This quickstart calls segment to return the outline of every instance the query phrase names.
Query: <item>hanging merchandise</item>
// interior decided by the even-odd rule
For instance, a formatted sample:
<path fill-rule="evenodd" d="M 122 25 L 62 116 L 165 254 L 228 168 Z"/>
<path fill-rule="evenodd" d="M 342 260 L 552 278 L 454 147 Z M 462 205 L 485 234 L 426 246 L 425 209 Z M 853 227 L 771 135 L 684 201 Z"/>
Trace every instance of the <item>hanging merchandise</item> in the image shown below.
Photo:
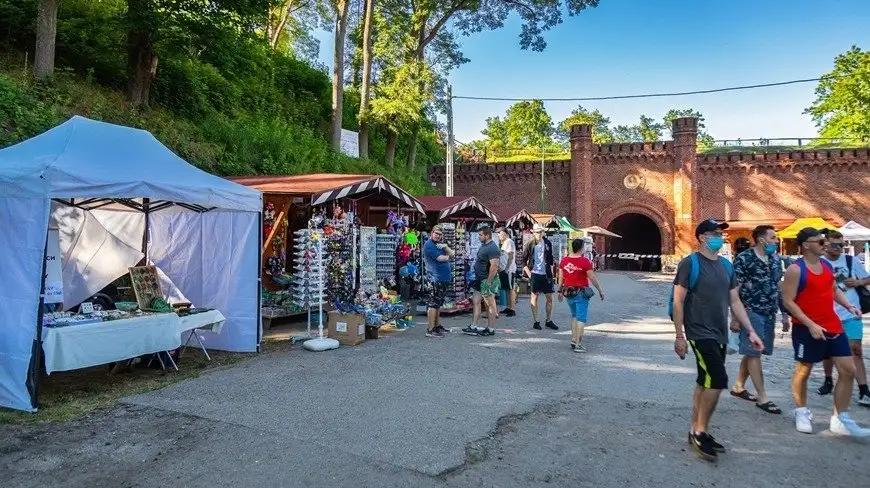
<path fill-rule="evenodd" d="M 337 203 L 333 209 L 333 217 L 339 217 L 326 220 L 323 229 L 324 239 L 323 246 L 326 283 L 326 290 L 328 302 L 334 305 L 338 303 L 350 303 L 354 300 L 355 277 L 355 261 L 354 257 L 356 232 L 355 228 L 342 208 Z"/>
<path fill-rule="evenodd" d="M 360 282 L 360 290 L 367 293 L 376 293 L 378 289 L 378 279 L 376 267 L 377 260 L 376 243 L 376 233 L 377 231 L 375 227 L 362 227 L 359 229 L 360 243 L 359 268 Z"/>
<path fill-rule="evenodd" d="M 388 233 L 386 234 L 376 234 L 376 276 L 378 281 L 391 280 L 395 280 L 396 260 L 396 249 L 397 235 Z"/>
<path fill-rule="evenodd" d="M 295 240 L 294 255 L 294 267 L 295 271 L 292 277 L 290 289 L 293 303 L 306 310 L 319 305 L 318 301 L 323 291 L 323 284 L 321 284 L 320 275 L 324 268 L 322 256 L 318 256 L 316 249 L 317 240 L 320 236 L 320 231 L 315 229 L 301 229 L 294 232 Z"/>
<path fill-rule="evenodd" d="M 567 234 L 561 232 L 548 236 L 552 244 L 553 250 L 554 263 L 560 263 L 562 258 L 568 255 L 567 244 L 568 246 L 568 238 Z"/>

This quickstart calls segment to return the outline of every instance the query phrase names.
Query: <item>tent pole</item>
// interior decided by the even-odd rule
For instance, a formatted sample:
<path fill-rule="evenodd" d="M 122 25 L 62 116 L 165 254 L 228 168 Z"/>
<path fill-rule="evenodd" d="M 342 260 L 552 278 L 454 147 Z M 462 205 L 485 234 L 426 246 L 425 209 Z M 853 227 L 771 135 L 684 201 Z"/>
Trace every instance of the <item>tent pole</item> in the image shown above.
<path fill-rule="evenodd" d="M 257 353 L 261 352 L 260 348 L 262 339 L 262 286 L 263 254 L 262 252 L 258 252 L 257 280 L 258 285 L 256 290 L 258 307 L 257 305 Z M 263 244 L 263 211 L 259 212 L 258 239 L 258 251 L 261 251 Z"/>
<path fill-rule="evenodd" d="M 150 221 L 150 198 L 143 198 L 143 210 L 145 218 L 144 221 L 144 225 L 142 245 L 142 253 L 144 254 L 145 264 L 148 265 L 148 240 Z"/>
<path fill-rule="evenodd" d="M 41 378 L 42 360 L 41 351 L 42 353 L 42 325 L 44 316 L 45 296 L 46 264 L 48 240 L 50 233 L 49 229 L 47 228 L 41 271 L 41 278 L 38 313 L 37 313 L 36 336 L 33 345 L 32 350 L 29 379 L 29 388 L 31 391 L 31 404 L 34 410 L 38 409 L 39 404 L 38 399 L 39 382 Z"/>

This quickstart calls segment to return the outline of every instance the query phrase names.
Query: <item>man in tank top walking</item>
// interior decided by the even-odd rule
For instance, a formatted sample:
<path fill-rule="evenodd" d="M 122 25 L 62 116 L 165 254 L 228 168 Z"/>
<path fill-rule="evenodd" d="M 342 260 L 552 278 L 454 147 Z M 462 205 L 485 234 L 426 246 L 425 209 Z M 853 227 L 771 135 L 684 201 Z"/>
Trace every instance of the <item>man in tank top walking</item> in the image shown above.
<path fill-rule="evenodd" d="M 860 318 L 860 310 L 853 305 L 836 285 L 834 274 L 830 264 L 822 260 L 826 247 L 826 237 L 823 231 L 808 227 L 801 230 L 796 237 L 802 257 L 787 269 L 782 287 L 784 304 L 792 316 L 793 324 L 792 338 L 796 362 L 791 387 L 796 408 L 794 415 L 796 429 L 801 433 L 813 433 L 813 416 L 807 405 L 807 382 L 814 364 L 828 357 L 832 359 L 838 372 L 838 379 L 834 391 L 834 410 L 830 420 L 830 431 L 836 435 L 870 437 L 870 429 L 860 427 L 851 418 L 848 412 L 856 371 L 848 339 L 834 307 L 835 302 Z"/>

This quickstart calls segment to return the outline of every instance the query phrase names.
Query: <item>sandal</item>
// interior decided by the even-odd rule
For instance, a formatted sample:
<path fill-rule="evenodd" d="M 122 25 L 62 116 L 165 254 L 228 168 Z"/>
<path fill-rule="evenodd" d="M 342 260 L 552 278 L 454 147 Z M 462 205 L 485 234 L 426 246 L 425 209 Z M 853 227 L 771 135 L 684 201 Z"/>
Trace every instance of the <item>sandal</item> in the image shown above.
<path fill-rule="evenodd" d="M 755 402 L 758 400 L 756 396 L 750 393 L 745 389 L 740 392 L 735 392 L 734 390 L 730 390 L 730 394 L 735 397 L 743 399 L 748 401 Z"/>
<path fill-rule="evenodd" d="M 772 401 L 769 401 L 763 404 L 755 404 L 758 408 L 768 413 L 775 414 L 781 414 L 782 412 L 780 408 Z"/>

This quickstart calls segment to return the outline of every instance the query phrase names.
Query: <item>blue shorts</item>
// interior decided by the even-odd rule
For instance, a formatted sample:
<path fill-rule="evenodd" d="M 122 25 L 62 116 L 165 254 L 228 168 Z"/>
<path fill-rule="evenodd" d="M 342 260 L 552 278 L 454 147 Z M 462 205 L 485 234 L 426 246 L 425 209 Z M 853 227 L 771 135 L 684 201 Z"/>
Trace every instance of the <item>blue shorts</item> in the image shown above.
<path fill-rule="evenodd" d="M 850 341 L 862 341 L 863 337 L 863 320 L 859 318 L 850 318 L 852 319 L 843 320 L 842 325 L 847 336 Z"/>
<path fill-rule="evenodd" d="M 808 328 L 802 325 L 795 324 L 792 331 L 792 340 L 794 348 L 796 361 L 807 363 L 815 363 L 820 362 L 824 359 L 836 357 L 850 357 L 852 353 L 847 336 L 843 333 L 839 334 L 830 334 L 825 332 L 825 340 L 818 340 L 812 337 Z"/>
<path fill-rule="evenodd" d="M 575 296 L 566 298 L 572 315 L 577 321 L 585 323 L 587 322 L 588 311 L 590 299 L 584 297 L 579 293 Z"/>
<path fill-rule="evenodd" d="M 751 324 L 757 335 L 762 339 L 764 346 L 764 351 L 759 351 L 755 350 L 749 341 L 748 333 L 745 329 L 741 328 L 739 336 L 739 354 L 746 356 L 757 357 L 763 354 L 768 356 L 772 354 L 776 324 L 776 314 L 767 316 L 747 310 L 747 314 Z"/>

